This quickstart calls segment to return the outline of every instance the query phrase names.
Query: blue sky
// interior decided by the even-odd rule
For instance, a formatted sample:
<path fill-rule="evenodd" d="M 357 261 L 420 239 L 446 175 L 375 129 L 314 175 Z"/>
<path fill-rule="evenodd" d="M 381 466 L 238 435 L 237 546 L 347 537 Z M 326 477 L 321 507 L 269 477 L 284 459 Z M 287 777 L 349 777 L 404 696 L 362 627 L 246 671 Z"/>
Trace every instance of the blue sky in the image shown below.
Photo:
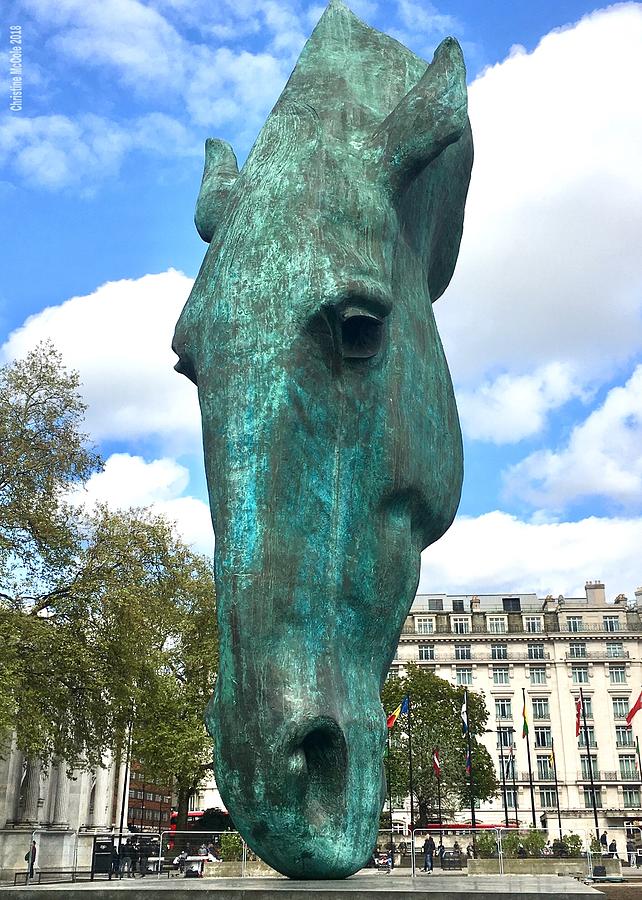
<path fill-rule="evenodd" d="M 441 37 L 454 33 L 465 49 L 476 157 L 458 269 L 436 312 L 456 388 L 465 441 L 466 477 L 459 515 L 448 536 L 424 553 L 421 590 L 477 593 L 524 590 L 576 596 L 586 580 L 605 579 L 609 596 L 632 593 L 642 581 L 642 299 L 642 121 L 638 89 L 642 81 L 642 3 L 625 3 L 602 7 L 590 2 L 445 2 L 439 7 L 410 0 L 359 0 L 351 6 L 367 23 L 392 34 L 428 60 Z M 186 537 L 206 553 L 212 545 L 201 458 L 198 411 L 193 386 L 172 371 L 171 334 L 206 249 L 192 225 L 206 136 L 229 139 L 242 162 L 324 6 L 314 3 L 267 0 L 23 0 L 14 4 L 4 26 L 6 98 L 9 80 L 9 25 L 22 26 L 23 109 L 0 109 L 0 248 L 0 353 L 6 361 L 49 336 L 81 376 L 88 405 L 88 429 L 106 459 L 105 471 L 91 481 L 85 498 L 119 505 L 152 504 L 175 519 Z"/>

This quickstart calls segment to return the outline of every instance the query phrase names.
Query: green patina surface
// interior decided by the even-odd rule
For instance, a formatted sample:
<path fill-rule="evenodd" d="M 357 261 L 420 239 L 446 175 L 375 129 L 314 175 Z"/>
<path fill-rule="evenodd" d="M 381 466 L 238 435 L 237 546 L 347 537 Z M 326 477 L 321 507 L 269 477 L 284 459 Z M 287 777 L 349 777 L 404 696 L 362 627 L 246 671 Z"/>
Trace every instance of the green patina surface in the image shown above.
<path fill-rule="evenodd" d="M 421 550 L 441 536 L 454 518 L 462 482 L 461 438 L 451 381 L 430 305 L 449 283 L 458 251 L 472 158 L 463 59 L 453 39 L 442 42 L 430 66 L 392 39 L 363 25 L 341 2 L 329 4 L 240 173 L 232 149 L 225 142 L 209 140 L 195 223 L 210 247 L 176 330 L 177 368 L 197 383 L 202 415 L 206 467 L 216 542 L 216 565 L 220 634 L 220 676 L 206 719 L 214 740 L 217 784 L 237 826 L 253 849 L 277 870 L 296 878 L 346 877 L 364 864 L 374 843 L 384 794 L 383 759 L 386 726 L 379 694 L 417 585 Z"/>

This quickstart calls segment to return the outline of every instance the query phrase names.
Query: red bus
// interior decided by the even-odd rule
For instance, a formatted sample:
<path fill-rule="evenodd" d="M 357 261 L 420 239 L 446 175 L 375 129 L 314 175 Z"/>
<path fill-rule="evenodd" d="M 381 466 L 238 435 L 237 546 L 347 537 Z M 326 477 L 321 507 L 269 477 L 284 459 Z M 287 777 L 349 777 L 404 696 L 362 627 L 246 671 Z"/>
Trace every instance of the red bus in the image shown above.
<path fill-rule="evenodd" d="M 189 811 L 187 818 L 187 829 L 198 829 L 198 824 L 205 811 L 201 810 L 194 811 Z M 178 811 L 173 810 L 170 817 L 170 829 L 174 831 L 177 827 Z"/>

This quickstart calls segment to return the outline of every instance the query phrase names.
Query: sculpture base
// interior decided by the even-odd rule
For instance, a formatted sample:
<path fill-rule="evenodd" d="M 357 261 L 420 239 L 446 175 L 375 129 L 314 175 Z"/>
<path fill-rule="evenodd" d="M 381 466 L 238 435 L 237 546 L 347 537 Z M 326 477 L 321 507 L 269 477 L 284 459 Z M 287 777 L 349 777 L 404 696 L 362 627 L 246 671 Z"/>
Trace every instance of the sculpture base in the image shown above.
<path fill-rule="evenodd" d="M 550 876 L 490 876 L 440 875 L 412 878 L 405 875 L 359 874 L 344 881 L 319 881 L 297 882 L 282 878 L 208 879 L 148 878 L 108 882 L 104 881 L 80 884 L 36 885 L 32 887 L 3 888 L 1 900 L 114 900 L 211 900 L 311 900 L 414 900 L 425 896 L 426 900 L 469 900 L 471 893 L 479 900 L 556 900 L 561 897 L 576 900 L 603 900 L 603 895 L 591 887 L 568 877 Z"/>

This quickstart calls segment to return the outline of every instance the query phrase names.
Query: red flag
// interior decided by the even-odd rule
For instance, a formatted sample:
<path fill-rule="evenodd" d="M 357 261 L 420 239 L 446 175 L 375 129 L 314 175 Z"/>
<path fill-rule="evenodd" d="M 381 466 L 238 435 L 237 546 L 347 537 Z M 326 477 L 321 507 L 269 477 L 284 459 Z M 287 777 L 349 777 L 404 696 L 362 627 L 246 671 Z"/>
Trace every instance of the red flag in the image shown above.
<path fill-rule="evenodd" d="M 626 719 L 627 725 L 631 725 L 631 723 L 635 715 L 642 707 L 642 690 L 635 703 L 631 708 L 628 713 Z"/>
<path fill-rule="evenodd" d="M 433 757 L 432 762 L 435 775 L 439 779 L 441 771 L 441 766 L 439 756 L 439 749 L 435 748 L 433 751 Z"/>
<path fill-rule="evenodd" d="M 576 716 L 575 723 L 576 733 L 576 737 L 579 737 L 580 733 L 581 722 L 582 704 L 581 699 L 577 698 L 575 703 L 576 709 Z"/>

